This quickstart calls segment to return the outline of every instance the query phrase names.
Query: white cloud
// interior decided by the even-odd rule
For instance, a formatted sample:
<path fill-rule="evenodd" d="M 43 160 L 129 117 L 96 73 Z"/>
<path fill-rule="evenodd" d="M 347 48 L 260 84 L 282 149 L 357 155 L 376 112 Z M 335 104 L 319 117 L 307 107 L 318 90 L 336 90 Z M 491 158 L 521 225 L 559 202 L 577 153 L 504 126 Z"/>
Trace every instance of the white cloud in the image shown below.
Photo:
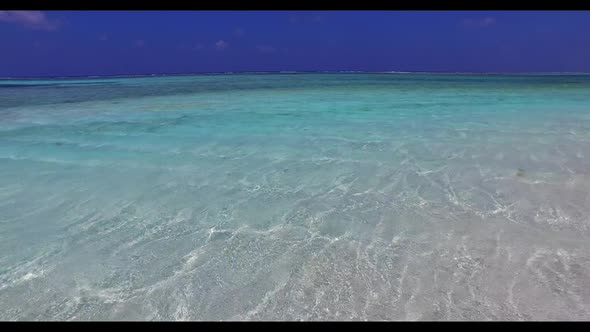
<path fill-rule="evenodd" d="M 216 50 L 223 50 L 229 47 L 229 43 L 228 43 L 223 40 L 220 40 L 215 43 Z"/>
<path fill-rule="evenodd" d="M 473 19 L 471 18 L 463 20 L 463 24 L 466 26 L 473 27 L 487 27 L 495 24 L 497 20 L 493 17 L 483 17 L 485 18 Z"/>
<path fill-rule="evenodd" d="M 50 20 L 43 12 L 39 11 L 0 11 L 0 22 L 14 23 L 19 24 L 28 28 L 46 30 L 57 30 L 60 22 L 56 20 Z"/>

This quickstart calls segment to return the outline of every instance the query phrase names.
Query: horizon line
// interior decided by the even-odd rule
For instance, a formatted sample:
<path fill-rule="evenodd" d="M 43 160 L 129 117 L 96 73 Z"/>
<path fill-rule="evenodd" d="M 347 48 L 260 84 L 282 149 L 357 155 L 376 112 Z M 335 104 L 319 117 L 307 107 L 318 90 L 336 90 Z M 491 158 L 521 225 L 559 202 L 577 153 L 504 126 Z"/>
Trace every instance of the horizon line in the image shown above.
<path fill-rule="evenodd" d="M 118 74 L 96 75 L 51 75 L 29 76 L 0 76 L 1 80 L 13 79 L 60 78 L 93 78 L 116 77 L 124 78 L 125 77 L 143 77 L 166 76 L 185 76 L 208 75 L 224 75 L 247 74 L 295 74 L 318 73 L 332 73 L 349 74 L 353 73 L 376 74 L 437 74 L 470 75 L 557 75 L 561 74 L 586 75 L 590 74 L 590 72 L 579 72 L 575 71 L 561 72 L 477 72 L 425 71 L 371 71 L 349 70 L 315 70 L 305 71 L 281 70 L 279 71 L 236 71 L 214 72 L 164 73 L 138 74 Z"/>

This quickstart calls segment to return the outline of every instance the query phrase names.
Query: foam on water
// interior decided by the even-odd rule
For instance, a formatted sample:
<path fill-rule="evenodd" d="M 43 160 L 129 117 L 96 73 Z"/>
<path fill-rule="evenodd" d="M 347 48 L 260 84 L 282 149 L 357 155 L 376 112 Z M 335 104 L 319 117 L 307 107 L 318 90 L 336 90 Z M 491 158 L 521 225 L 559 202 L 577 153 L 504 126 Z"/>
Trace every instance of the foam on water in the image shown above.
<path fill-rule="evenodd" d="M 556 320 L 588 320 L 590 314 L 590 75 L 459 75 L 342 73 L 338 74 L 260 74 L 34 80 L 0 80 L 0 320 Z"/>

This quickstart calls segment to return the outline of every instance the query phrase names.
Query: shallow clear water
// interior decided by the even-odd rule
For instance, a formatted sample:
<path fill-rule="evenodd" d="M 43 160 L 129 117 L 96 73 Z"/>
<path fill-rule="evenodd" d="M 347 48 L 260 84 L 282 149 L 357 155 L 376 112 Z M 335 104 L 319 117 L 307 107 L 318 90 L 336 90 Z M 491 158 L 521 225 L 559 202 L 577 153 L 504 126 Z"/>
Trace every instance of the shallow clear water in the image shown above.
<path fill-rule="evenodd" d="M 319 74 L 261 74 L 42 80 L 0 80 L 0 320 L 556 320 L 590 320 L 590 75 L 565 75 Z"/>

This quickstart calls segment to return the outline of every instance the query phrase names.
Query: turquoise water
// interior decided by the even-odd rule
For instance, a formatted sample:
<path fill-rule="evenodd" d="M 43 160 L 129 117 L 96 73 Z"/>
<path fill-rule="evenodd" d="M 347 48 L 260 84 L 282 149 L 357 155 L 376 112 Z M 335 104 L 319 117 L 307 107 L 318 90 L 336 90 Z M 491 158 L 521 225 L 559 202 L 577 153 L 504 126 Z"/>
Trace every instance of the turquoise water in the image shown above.
<path fill-rule="evenodd" d="M 0 320 L 571 320 L 590 319 L 590 75 L 512 75 L 358 74 L 260 74 L 36 80 L 0 80 Z"/>

